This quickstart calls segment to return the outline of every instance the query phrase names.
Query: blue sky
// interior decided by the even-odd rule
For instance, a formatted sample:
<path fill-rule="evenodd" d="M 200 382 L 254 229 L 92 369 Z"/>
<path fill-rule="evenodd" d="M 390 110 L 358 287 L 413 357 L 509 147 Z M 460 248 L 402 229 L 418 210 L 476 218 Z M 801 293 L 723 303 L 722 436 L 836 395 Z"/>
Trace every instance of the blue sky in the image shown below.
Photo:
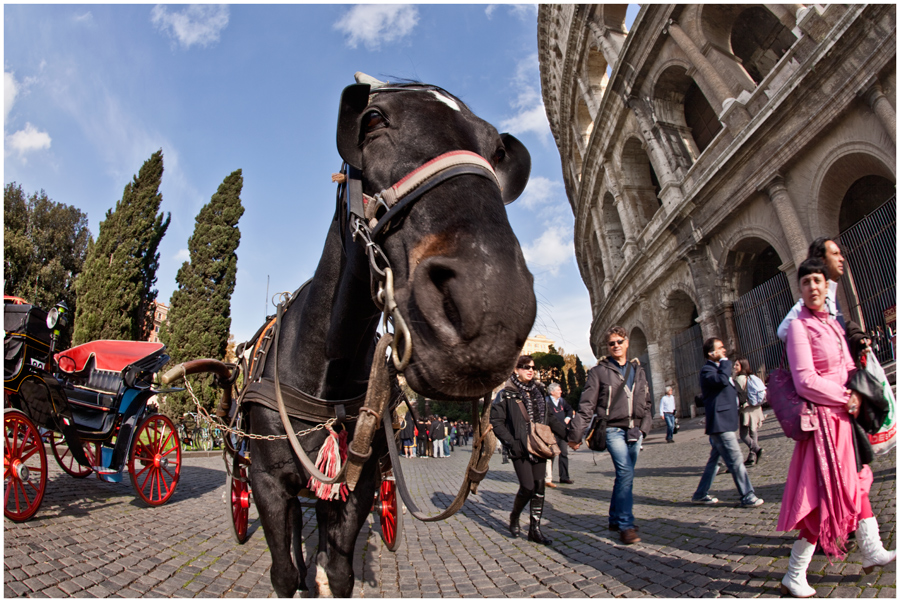
<path fill-rule="evenodd" d="M 160 246 L 159 299 L 168 303 L 198 212 L 229 173 L 241 167 L 244 180 L 237 286 L 232 299 L 232 332 L 238 342 L 250 338 L 272 307 L 265 302 L 268 276 L 270 298 L 276 291 L 293 290 L 313 274 L 333 212 L 335 190 L 329 176 L 342 165 L 334 143 L 339 95 L 358 70 L 382 79 L 412 78 L 439 85 L 461 98 L 481 117 L 525 142 L 533 161 L 531 180 L 523 196 L 507 210 L 534 277 L 539 310 L 533 334 L 542 333 L 593 365 L 588 336 L 591 319 L 589 297 L 575 262 L 573 242 L 574 219 L 565 195 L 558 152 L 549 129 L 541 97 L 537 53 L 537 6 L 505 5 L 199 5 L 5 5 L 4 10 L 4 183 L 17 182 L 29 194 L 43 188 L 54 201 L 73 205 L 87 213 L 92 234 L 145 160 L 158 149 L 164 150 L 163 209 L 173 220 Z"/>

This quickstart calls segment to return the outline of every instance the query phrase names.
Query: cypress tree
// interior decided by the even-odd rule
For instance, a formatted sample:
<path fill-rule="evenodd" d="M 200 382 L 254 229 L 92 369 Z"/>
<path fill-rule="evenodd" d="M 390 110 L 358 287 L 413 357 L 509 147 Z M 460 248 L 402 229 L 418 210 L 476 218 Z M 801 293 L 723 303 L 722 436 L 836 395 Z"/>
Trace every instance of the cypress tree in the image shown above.
<path fill-rule="evenodd" d="M 167 320 L 160 329 L 160 337 L 174 363 L 201 358 L 225 359 L 228 345 L 231 321 L 230 314 L 230 300 L 235 287 L 237 266 L 236 250 L 240 242 L 240 233 L 237 224 L 244 211 L 240 197 L 243 183 L 242 170 L 238 169 L 226 177 L 208 203 L 197 214 L 194 232 L 188 241 L 189 261 L 184 262 L 176 277 L 177 287 L 172 296 Z M 169 414 L 178 417 L 185 411 L 193 411 L 193 403 L 183 394 L 166 398 L 166 409 Z M 219 394 L 204 382 L 200 387 L 193 387 L 206 410 L 212 410 Z"/>
<path fill-rule="evenodd" d="M 170 223 L 171 215 L 156 214 L 163 199 L 159 191 L 163 170 L 163 155 L 160 149 L 144 163 L 139 172 L 125 188 L 114 209 L 107 210 L 105 221 L 101 222 L 97 240 L 89 242 L 84 268 L 76 283 L 78 298 L 73 343 L 79 344 L 98 339 L 131 340 L 147 340 L 153 325 L 152 314 L 157 292 L 153 287 L 159 262 L 158 246 Z"/>

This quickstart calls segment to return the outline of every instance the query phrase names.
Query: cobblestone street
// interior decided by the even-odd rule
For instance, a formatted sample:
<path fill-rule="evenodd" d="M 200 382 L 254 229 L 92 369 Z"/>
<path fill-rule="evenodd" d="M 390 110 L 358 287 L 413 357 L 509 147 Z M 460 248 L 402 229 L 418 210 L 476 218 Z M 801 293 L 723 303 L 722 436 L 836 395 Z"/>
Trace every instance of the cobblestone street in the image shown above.
<path fill-rule="evenodd" d="M 570 471 L 575 484 L 548 490 L 543 533 L 555 540 L 551 548 L 510 537 L 505 526 L 517 486 L 512 467 L 494 456 L 488 476 L 460 513 L 443 523 L 420 523 L 407 514 L 403 521 L 403 540 L 396 554 L 386 550 L 371 518 L 357 542 L 355 597 L 776 597 L 795 535 L 775 532 L 782 490 L 793 443 L 784 437 L 770 412 L 759 438 L 765 452 L 761 464 L 750 469 L 753 486 L 766 503 L 757 509 L 741 509 L 731 475 L 718 475 L 710 493 L 721 500 L 716 506 L 697 506 L 689 503 L 710 450 L 699 419 L 684 421 L 674 444 L 665 445 L 663 428 L 652 432 L 640 455 L 635 483 L 635 514 L 643 542 L 625 547 L 605 525 L 614 472 L 608 455 L 583 450 L 570 455 Z M 243 546 L 234 542 L 224 500 L 225 474 L 221 457 L 187 457 L 177 491 L 167 506 L 144 508 L 136 500 L 127 476 L 120 485 L 68 477 L 50 459 L 51 473 L 42 507 L 31 521 L 19 525 L 4 519 L 4 597 L 108 597 L 271 597 L 268 551 L 258 521 L 251 522 L 251 536 Z M 847 560 L 830 566 L 823 556 L 815 556 L 808 579 L 822 598 L 895 597 L 895 565 L 862 576 L 859 551 L 852 551 Z M 433 513 L 447 505 L 460 484 L 470 448 L 459 449 L 448 459 L 404 460 L 407 480 L 420 508 Z M 896 547 L 896 462 L 894 453 L 876 460 L 871 498 L 886 548 Z M 313 557 L 318 538 L 312 509 L 305 510 L 304 547 L 307 560 Z"/>

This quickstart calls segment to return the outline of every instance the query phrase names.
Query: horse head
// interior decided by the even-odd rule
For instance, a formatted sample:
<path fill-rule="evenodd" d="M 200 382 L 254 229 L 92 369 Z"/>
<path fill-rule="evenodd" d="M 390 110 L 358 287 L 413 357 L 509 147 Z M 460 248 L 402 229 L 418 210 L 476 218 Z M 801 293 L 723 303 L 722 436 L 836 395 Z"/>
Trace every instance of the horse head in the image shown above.
<path fill-rule="evenodd" d="M 459 400 L 481 396 L 508 377 L 534 322 L 536 311 L 533 281 L 503 206 L 515 200 L 525 188 L 530 170 L 530 153 L 510 134 L 499 134 L 493 126 L 476 116 L 460 99 L 437 87 L 418 83 L 384 84 L 357 73 L 358 84 L 346 88 L 342 96 L 338 127 L 338 150 L 346 163 L 360 171 L 362 190 L 369 202 L 383 205 L 367 209 L 373 237 L 392 267 L 394 298 L 411 334 L 411 357 L 404 373 L 412 389 L 431 397 Z M 470 166 L 461 173 L 422 187 L 414 201 L 392 207 L 380 195 L 435 159 L 460 156 Z"/>

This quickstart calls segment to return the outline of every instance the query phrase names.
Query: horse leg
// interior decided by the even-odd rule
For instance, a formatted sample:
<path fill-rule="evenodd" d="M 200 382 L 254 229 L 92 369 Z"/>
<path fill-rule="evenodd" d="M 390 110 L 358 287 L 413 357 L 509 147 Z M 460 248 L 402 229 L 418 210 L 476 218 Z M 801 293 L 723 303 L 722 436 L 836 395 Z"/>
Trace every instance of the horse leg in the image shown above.
<path fill-rule="evenodd" d="M 296 537 L 300 529 L 300 510 L 299 501 L 280 486 L 277 478 L 267 473 L 258 472 L 253 474 L 252 482 L 253 496 L 257 507 L 272 560 L 270 575 L 272 586 L 279 597 L 293 597 L 298 589 L 305 589 L 305 563 L 299 563 L 303 570 L 303 579 L 291 559 L 291 549 L 292 537 Z M 295 551 L 301 546 L 297 542 Z"/>
<path fill-rule="evenodd" d="M 303 509 L 298 498 L 295 497 L 289 502 L 292 515 L 292 521 L 293 528 L 292 541 L 294 557 L 294 561 L 298 569 L 299 574 L 298 583 L 301 593 L 308 593 L 308 587 L 306 583 L 308 572 L 305 559 L 303 554 L 302 543 L 303 513 Z"/>
<path fill-rule="evenodd" d="M 360 479 L 354 491 L 350 493 L 346 502 L 334 502 L 318 501 L 316 509 L 320 538 L 317 560 L 316 583 L 320 597 L 328 597 L 351 598 L 354 582 L 353 561 L 356 542 L 361 529 L 371 511 L 374 500 L 374 475 L 377 468 L 377 462 L 364 468 Z"/>

